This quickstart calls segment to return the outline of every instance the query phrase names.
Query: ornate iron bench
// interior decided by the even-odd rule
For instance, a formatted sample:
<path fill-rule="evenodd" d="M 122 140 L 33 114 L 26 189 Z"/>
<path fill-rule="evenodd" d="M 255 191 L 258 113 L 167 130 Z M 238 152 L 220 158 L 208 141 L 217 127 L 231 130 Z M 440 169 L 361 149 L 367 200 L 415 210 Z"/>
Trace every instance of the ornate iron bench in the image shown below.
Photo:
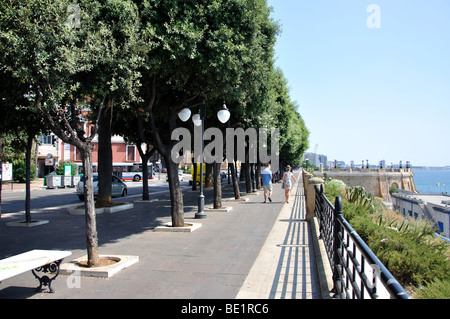
<path fill-rule="evenodd" d="M 4 259 L 0 260 L 0 282 L 4 280 L 31 270 L 33 274 L 39 281 L 40 285 L 35 289 L 39 292 L 42 288 L 42 286 L 47 286 L 52 294 L 54 290 L 51 286 L 52 281 L 59 275 L 60 265 L 63 259 L 73 253 L 69 251 L 39 250 L 32 250 L 27 252 Z M 42 272 L 41 276 L 37 275 Z"/>

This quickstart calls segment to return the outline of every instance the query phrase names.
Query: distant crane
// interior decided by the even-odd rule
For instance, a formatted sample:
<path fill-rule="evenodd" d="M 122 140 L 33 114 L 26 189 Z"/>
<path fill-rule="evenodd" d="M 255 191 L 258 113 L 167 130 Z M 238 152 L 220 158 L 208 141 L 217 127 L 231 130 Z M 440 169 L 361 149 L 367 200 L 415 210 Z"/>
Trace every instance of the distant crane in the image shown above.
<path fill-rule="evenodd" d="M 314 148 L 314 160 L 313 165 L 316 166 L 317 160 L 317 156 L 318 144 L 316 144 Z"/>

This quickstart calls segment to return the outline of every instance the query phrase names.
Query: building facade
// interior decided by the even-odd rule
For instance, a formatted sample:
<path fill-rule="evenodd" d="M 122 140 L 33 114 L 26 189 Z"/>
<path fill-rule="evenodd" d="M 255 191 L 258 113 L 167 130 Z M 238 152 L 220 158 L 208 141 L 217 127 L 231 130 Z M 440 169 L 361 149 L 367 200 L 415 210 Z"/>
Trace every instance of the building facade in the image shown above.
<path fill-rule="evenodd" d="M 328 160 L 326 155 L 319 154 L 311 152 L 305 152 L 304 157 L 304 161 L 310 161 L 308 162 L 317 167 L 319 167 L 321 163 L 323 168 L 327 167 L 328 163 Z"/>
<path fill-rule="evenodd" d="M 37 165 L 38 171 L 38 177 L 43 177 L 55 171 L 56 166 L 61 160 L 73 162 L 80 167 L 82 166 L 82 162 L 79 150 L 74 146 L 63 142 L 56 136 L 52 134 L 50 135 L 41 135 L 36 146 Z M 129 165 L 135 163 L 141 163 L 141 159 L 136 145 L 132 144 L 127 144 L 121 136 L 113 136 L 111 140 L 112 155 L 113 165 L 118 166 Z M 92 157 L 94 171 L 97 171 L 98 161 L 98 142 L 96 137 L 93 141 L 94 147 Z M 145 152 L 146 146 L 144 143 L 142 147 Z"/>
<path fill-rule="evenodd" d="M 400 192 L 392 194 L 392 202 L 394 206 L 394 209 L 399 211 L 406 217 L 414 218 L 415 219 L 422 218 L 430 220 L 435 225 L 435 229 L 437 233 L 445 237 L 450 238 L 450 196 L 435 194 L 417 194 L 400 190 L 398 191 Z"/>

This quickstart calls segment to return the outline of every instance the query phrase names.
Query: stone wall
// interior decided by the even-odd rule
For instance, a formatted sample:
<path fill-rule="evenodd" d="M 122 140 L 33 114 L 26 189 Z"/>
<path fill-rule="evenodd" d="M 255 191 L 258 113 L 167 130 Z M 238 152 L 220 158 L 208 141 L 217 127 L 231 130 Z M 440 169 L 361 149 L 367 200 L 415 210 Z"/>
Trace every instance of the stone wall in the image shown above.
<path fill-rule="evenodd" d="M 348 186 L 362 186 L 367 192 L 371 193 L 376 197 L 382 198 L 385 201 L 391 201 L 390 190 L 391 188 L 402 189 L 416 193 L 417 193 L 413 177 L 414 173 L 406 169 L 402 169 L 394 171 L 381 169 L 375 170 L 364 169 L 366 170 L 354 171 L 335 170 L 319 172 L 314 172 L 315 175 L 322 178 L 329 178 L 343 181 Z"/>

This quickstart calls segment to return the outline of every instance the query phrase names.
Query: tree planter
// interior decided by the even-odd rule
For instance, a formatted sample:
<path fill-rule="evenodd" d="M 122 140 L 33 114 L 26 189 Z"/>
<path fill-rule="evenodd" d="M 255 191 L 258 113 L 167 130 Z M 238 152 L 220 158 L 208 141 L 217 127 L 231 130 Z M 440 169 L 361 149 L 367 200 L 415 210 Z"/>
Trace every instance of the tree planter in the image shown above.
<path fill-rule="evenodd" d="M 60 267 L 60 274 L 68 275 L 105 278 L 109 278 L 120 271 L 138 262 L 140 257 L 136 256 L 114 255 L 100 255 L 100 261 L 110 261 L 108 265 L 96 267 L 87 267 L 87 256 L 83 256 L 68 263 L 62 264 Z"/>
<path fill-rule="evenodd" d="M 202 227 L 202 223 L 186 223 L 185 222 L 184 227 L 173 227 L 171 222 L 161 226 L 156 227 L 154 230 L 156 232 L 192 232 Z"/>
<path fill-rule="evenodd" d="M 131 203 L 122 203 L 119 205 L 117 205 L 109 207 L 96 208 L 95 211 L 96 215 L 102 214 L 105 213 L 113 213 L 117 212 L 134 208 L 134 205 Z M 76 207 L 71 207 L 67 209 L 67 212 L 71 215 L 83 215 L 85 214 L 85 210 L 84 206 L 78 206 Z"/>
<path fill-rule="evenodd" d="M 16 227 L 31 227 L 38 226 L 49 223 L 49 221 L 47 220 L 33 220 L 29 222 L 24 221 L 20 222 L 9 222 L 6 224 L 7 226 Z"/>

